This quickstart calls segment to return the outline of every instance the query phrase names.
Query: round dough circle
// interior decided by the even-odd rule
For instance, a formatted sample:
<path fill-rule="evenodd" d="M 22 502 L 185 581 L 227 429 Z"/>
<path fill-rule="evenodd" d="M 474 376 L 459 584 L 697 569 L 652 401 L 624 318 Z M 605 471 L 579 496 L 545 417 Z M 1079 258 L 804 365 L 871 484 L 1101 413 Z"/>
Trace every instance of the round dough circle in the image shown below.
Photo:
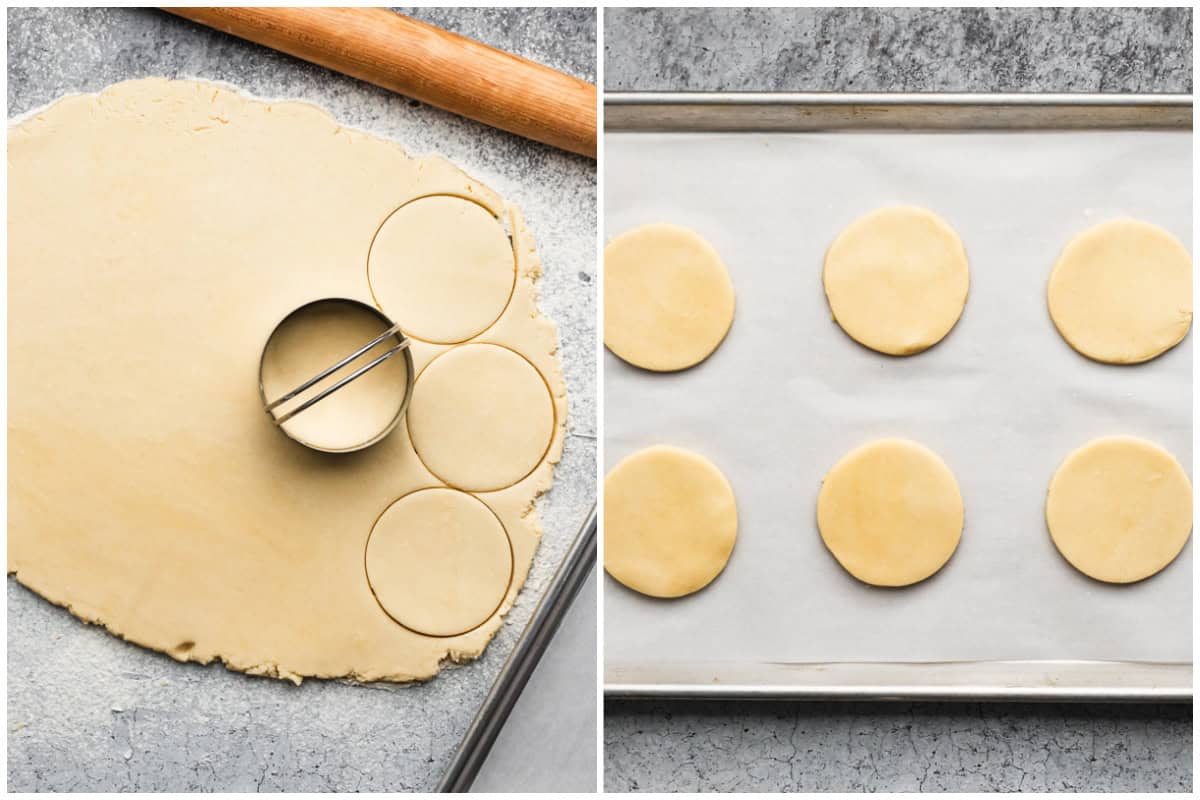
<path fill-rule="evenodd" d="M 724 568 L 734 547 L 737 530 L 737 514 L 733 491 L 722 473 L 708 460 L 692 452 L 669 446 L 656 446 L 637 452 L 621 461 L 606 475 L 604 506 L 604 568 L 616 580 L 635 591 L 655 597 L 676 598 L 705 588 Z"/>
<path fill-rule="evenodd" d="M 1148 361 L 1178 344 L 1188 333 L 1192 318 L 1192 261 L 1185 247 L 1164 229 L 1133 219 L 1119 219 L 1100 224 L 1077 236 L 1065 247 L 1054 266 L 1047 287 L 1048 312 L 1061 335 L 1077 352 L 1098 361 L 1120 365 Z"/>
<path fill-rule="evenodd" d="M 468 632 L 487 620 L 499 607 L 509 587 L 513 572 L 512 551 L 508 536 L 496 515 L 479 500 L 453 489 L 435 488 L 416 491 L 392 503 L 375 523 L 367 543 L 365 562 L 368 582 L 380 606 L 392 619 L 412 631 L 431 636 L 452 636 Z"/>
<path fill-rule="evenodd" d="M 820 490 L 817 507 L 818 528 L 824 543 L 842 567 L 859 580 L 875 586 L 900 587 L 920 582 L 940 570 L 955 552 L 963 531 L 964 513 L 962 497 L 953 473 L 935 453 L 914 441 L 887 438 L 863 445 L 844 456 L 827 474 Z"/>
<path fill-rule="evenodd" d="M 483 332 L 499 318 L 509 301 L 515 282 L 515 262 L 511 242 L 499 221 L 483 206 L 459 197 L 439 195 L 421 198 L 405 204 L 390 215 L 377 232 L 368 257 L 368 279 L 375 302 L 411 336 L 435 343 L 458 343 Z"/>
<path fill-rule="evenodd" d="M 1068 455 L 1049 483 L 1046 505 L 1046 522 L 1055 547 L 1072 566 L 1092 578 L 1111 583 L 1131 583 L 1154 575 L 1176 559 L 1188 540 L 1192 525 L 1192 490 L 1187 474 L 1171 454 L 1160 446 L 1128 435 L 1097 439 Z"/>
<path fill-rule="evenodd" d="M 850 337 L 868 348 L 890 355 L 909 355 L 922 352 L 942 340 L 956 324 L 965 306 L 969 285 L 969 269 L 965 248 L 955 231 L 939 217 L 926 209 L 901 206 L 878 209 L 854 221 L 837 236 L 826 253 L 823 271 L 823 285 L 835 321 Z"/>
<path fill-rule="evenodd" d="M 720 345 L 732 323 L 735 303 L 733 286 L 726 267 L 713 247 L 693 231 L 676 225 L 652 223 L 627 232 L 610 241 L 604 251 L 604 343 L 616 356 L 638 367 L 661 372 L 682 370 L 705 360 Z"/>
<path fill-rule="evenodd" d="M 507 348 L 492 344 L 474 343 L 453 348 L 433 360 L 419 375 L 407 416 L 410 434 L 418 455 L 429 470 L 445 483 L 469 491 L 490 491 L 512 486 L 532 472 L 544 457 L 554 433 L 555 415 L 550 392 L 540 374 L 526 359 Z"/>

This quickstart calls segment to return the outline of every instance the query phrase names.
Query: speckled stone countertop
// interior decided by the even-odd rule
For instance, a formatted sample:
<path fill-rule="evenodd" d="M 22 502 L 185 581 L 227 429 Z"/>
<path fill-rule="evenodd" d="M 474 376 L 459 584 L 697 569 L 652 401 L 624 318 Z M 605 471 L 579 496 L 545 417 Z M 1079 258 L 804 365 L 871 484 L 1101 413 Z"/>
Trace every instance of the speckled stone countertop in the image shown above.
<path fill-rule="evenodd" d="M 610 791 L 1190 791 L 1192 787 L 1192 710 L 1190 705 L 838 704 L 608 701 L 605 707 L 605 788 Z M 1192 15 L 1189 9 L 611 9 L 605 11 L 605 88 L 609 91 L 1018 91 L 1192 92 Z"/>
<path fill-rule="evenodd" d="M 481 659 L 419 685 L 353 685 L 336 681 L 307 681 L 301 686 L 229 672 L 219 665 L 180 664 L 85 625 L 8 579 L 8 788 L 12 791 L 326 791 L 396 791 L 433 788 L 595 498 L 595 257 L 596 187 L 594 162 L 529 142 L 151 9 L 9 9 L 8 14 L 8 114 L 11 118 L 69 93 L 94 92 L 122 79 L 150 76 L 189 77 L 225 81 L 260 97 L 304 99 L 323 107 L 345 124 L 399 141 L 411 154 L 442 154 L 522 208 L 544 261 L 541 310 L 557 322 L 570 397 L 569 435 L 554 487 L 540 504 L 545 534 L 530 577 L 508 620 Z M 595 10 L 587 9 L 413 9 L 413 16 L 590 80 L 595 80 Z M 581 698 L 594 721 L 594 694 Z M 553 694 L 543 700 L 552 707 L 570 700 Z M 588 650 L 582 663 L 594 665 L 594 651 Z"/>
<path fill-rule="evenodd" d="M 1048 8 L 1020 9 L 898 9 L 876 8 L 810 9 L 670 9 L 638 8 L 605 10 L 605 90 L 610 91 L 824 91 L 939 92 L 964 91 L 1019 92 L 1192 92 L 1192 14 L 1188 8 L 1128 9 Z"/>

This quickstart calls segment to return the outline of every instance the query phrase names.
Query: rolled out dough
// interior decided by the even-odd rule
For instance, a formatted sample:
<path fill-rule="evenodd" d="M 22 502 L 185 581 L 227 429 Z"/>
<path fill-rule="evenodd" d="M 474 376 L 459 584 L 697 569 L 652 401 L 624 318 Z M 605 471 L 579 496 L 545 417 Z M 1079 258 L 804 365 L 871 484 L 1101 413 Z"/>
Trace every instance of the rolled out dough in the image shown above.
<path fill-rule="evenodd" d="M 616 465 L 606 476 L 604 506 L 604 568 L 614 579 L 634 590 L 653 597 L 676 598 L 703 589 L 723 571 L 734 547 L 737 530 L 737 512 L 732 488 L 717 467 L 698 454 L 677 447 L 655 446 L 632 454 Z"/>
<path fill-rule="evenodd" d="M 1145 222 L 1119 218 L 1096 226 L 1069 241 L 1055 264 L 1046 288 L 1050 316 L 1063 338 L 1078 352 L 1097 361 L 1118 364 L 1142 363 L 1177 345 L 1186 335 L 1192 322 L 1192 261 L 1185 247 L 1165 230 Z"/>
<path fill-rule="evenodd" d="M 1131 583 L 1150 577 L 1165 568 L 1179 555 L 1189 538 L 1192 526 L 1192 487 L 1184 470 L 1168 451 L 1148 441 L 1129 436 L 1115 436 L 1095 440 L 1068 455 L 1050 482 L 1046 502 L 1046 518 L 1051 538 L 1063 557 L 1078 570 L 1096 579 L 1112 583 Z"/>
<path fill-rule="evenodd" d="M 541 460 L 555 432 L 555 415 L 551 396 L 539 373 L 521 356 L 505 347 L 477 342 L 452 349 L 432 361 L 419 375 L 407 421 L 415 448 L 426 467 L 447 484 L 468 491 L 491 491 L 505 488 L 524 478 Z"/>
<path fill-rule="evenodd" d="M 407 334 L 436 343 L 459 343 L 481 333 L 501 315 L 513 290 L 515 270 L 512 246 L 501 223 L 493 212 L 475 201 L 448 195 L 416 198 L 395 211 L 379 229 L 369 250 L 368 275 L 375 299 L 396 319 L 404 319 Z"/>
<path fill-rule="evenodd" d="M 188 661 L 223 660 L 231 669 L 292 679 L 313 676 L 402 681 L 431 677 L 446 659 L 469 660 L 483 651 L 524 582 L 540 535 L 533 500 L 549 487 L 563 445 L 566 401 L 555 326 L 537 311 L 535 282 L 541 264 L 519 210 L 442 159 L 409 159 L 398 145 L 345 127 L 317 108 L 296 102 L 257 102 L 228 89 L 198 82 L 151 79 L 116 84 L 98 95 L 69 96 L 9 129 L 9 499 L 8 570 L 32 590 L 122 637 Z M 418 459 L 404 424 L 369 450 L 341 455 L 312 452 L 283 436 L 262 411 L 257 387 L 260 350 L 274 326 L 291 310 L 320 297 L 345 297 L 373 303 L 366 268 L 373 239 L 395 210 L 433 194 L 466 197 L 492 227 L 498 215 L 513 234 L 515 288 L 487 282 L 498 303 L 483 320 L 474 302 L 439 304 L 436 292 L 423 296 L 420 314 L 434 307 L 444 328 L 423 331 L 447 338 L 476 334 L 521 354 L 546 381 L 555 409 L 553 440 L 534 470 L 508 489 L 474 495 L 499 520 L 512 543 L 512 578 L 494 613 L 467 633 L 443 638 L 420 635 L 393 620 L 376 599 L 365 570 L 367 540 L 379 516 L 400 497 L 442 484 Z M 415 340 L 411 351 L 418 371 L 450 347 Z M 384 312 L 405 328 L 421 328 L 420 318 L 382 298 Z M 376 554 L 376 584 L 387 581 L 386 554 Z M 440 594 L 430 596 L 426 619 L 438 623 Z M 470 297 L 474 275 L 459 275 L 461 289 Z M 431 212 L 431 228 L 452 223 Z M 488 391 L 472 382 L 464 392 Z"/>
<path fill-rule="evenodd" d="M 835 322 L 851 337 L 868 348 L 891 355 L 910 355 L 922 352 L 942 340 L 956 324 L 964 309 L 969 287 L 969 268 L 964 246 L 955 231 L 938 216 L 922 208 L 901 206 L 878 209 L 854 221 L 835 238 L 824 259 L 823 284 Z"/>
<path fill-rule="evenodd" d="M 940 570 L 957 549 L 964 523 L 963 501 L 953 473 L 935 453 L 915 442 L 899 439 L 883 439 L 863 445 L 843 457 L 826 475 L 818 497 L 817 518 L 821 539 L 839 563 L 854 577 L 873 586 L 902 587 L 922 581 Z"/>
<path fill-rule="evenodd" d="M 512 550 L 500 521 L 481 501 L 463 492 L 439 487 L 417 491 L 394 502 L 374 525 L 367 546 L 365 564 L 368 580 L 381 605 L 397 622 L 414 631 L 433 636 L 452 636 L 465 633 L 488 619 L 501 604 L 512 576 Z"/>
<path fill-rule="evenodd" d="M 388 326 L 368 309 L 344 303 L 321 303 L 303 308 L 288 316 L 270 337 L 263 354 L 261 375 L 264 396 L 269 403 L 282 397 L 377 338 Z M 331 452 L 352 450 L 373 439 L 386 430 L 401 409 L 407 389 L 407 365 L 401 354 L 396 354 L 326 397 L 282 423 L 280 427 L 301 441 Z M 380 357 L 397 344 L 397 339 L 390 337 L 344 367 L 277 408 L 275 413 L 281 416 Z"/>
<path fill-rule="evenodd" d="M 605 310 L 604 343 L 618 357 L 636 366 L 655 371 L 674 371 L 689 368 L 708 358 L 721 343 L 732 324 L 735 303 L 733 286 L 723 261 L 712 246 L 693 231 L 673 224 L 649 224 L 627 232 L 609 241 L 604 253 Z"/>

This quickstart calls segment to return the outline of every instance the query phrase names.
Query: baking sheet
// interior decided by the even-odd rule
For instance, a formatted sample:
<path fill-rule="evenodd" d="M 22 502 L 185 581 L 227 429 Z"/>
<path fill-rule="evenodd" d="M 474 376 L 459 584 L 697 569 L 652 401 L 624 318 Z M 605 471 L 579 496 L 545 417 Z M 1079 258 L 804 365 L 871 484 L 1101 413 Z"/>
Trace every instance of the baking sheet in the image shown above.
<path fill-rule="evenodd" d="M 554 638 L 547 649 L 471 786 L 471 792 L 505 792 L 518 787 L 521 792 L 591 792 L 595 790 L 597 772 L 596 723 L 597 705 L 585 701 L 594 698 L 596 689 L 596 572 L 593 566 Z M 577 698 L 580 702 L 546 703 L 548 697 Z M 538 742 L 536 757 L 531 757 L 529 742 Z"/>
<path fill-rule="evenodd" d="M 661 442 L 687 447 L 708 456 L 729 478 L 739 505 L 739 539 L 726 571 L 706 590 L 680 600 L 654 601 L 605 579 L 605 680 L 632 664 L 648 675 L 659 665 L 691 663 L 927 662 L 1013 660 L 1191 661 L 1191 545 L 1159 576 L 1132 586 L 1109 586 L 1084 577 L 1059 557 L 1045 529 L 1042 501 L 1050 477 L 1067 453 L 1096 437 L 1123 432 L 1166 446 L 1191 474 L 1191 337 L 1160 358 L 1134 368 L 1098 364 L 1076 354 L 1057 333 L 1045 309 L 1045 282 L 1057 253 L 1072 236 L 1105 219 L 1128 214 L 1160 224 L 1191 247 L 1191 138 L 1190 131 L 1013 132 L 609 133 L 605 137 L 606 237 L 647 222 L 670 221 L 698 230 L 724 256 L 737 292 L 737 313 L 729 336 L 712 357 L 691 371 L 662 375 L 637 370 L 605 352 L 605 469 L 637 449 Z M 886 357 L 857 345 L 832 322 L 819 279 L 824 249 L 845 225 L 872 208 L 897 202 L 926 206 L 946 218 L 964 240 L 972 266 L 970 295 L 961 321 L 941 344 L 913 358 Z M 822 476 L 842 455 L 863 442 L 890 435 L 916 439 L 940 454 L 958 478 L 967 513 L 961 547 L 940 574 L 914 587 L 892 591 L 865 586 L 847 575 L 824 549 L 815 525 L 815 502 Z"/>
<path fill-rule="evenodd" d="M 579 687 L 585 684 L 584 697 L 595 687 L 594 668 L 589 679 L 579 668 L 579 655 L 586 659 L 593 654 L 592 647 L 576 648 L 581 640 L 595 645 L 596 625 L 577 630 L 581 604 L 584 616 L 595 622 L 595 570 L 598 527 L 597 509 L 593 506 L 560 566 L 495 681 L 478 714 L 472 722 L 437 787 L 437 792 L 488 791 L 507 777 L 514 780 L 510 785 L 528 788 L 527 776 L 550 773 L 561 791 L 571 781 L 594 785 L 595 771 L 594 754 L 595 708 L 586 703 L 545 703 L 546 696 L 579 697 Z M 538 748 L 535 755 L 528 752 L 529 730 L 536 728 L 555 742 Z M 580 747 L 581 737 L 564 734 L 567 730 L 577 734 L 582 727 L 584 740 L 591 736 L 592 747 Z M 562 681 L 564 658 L 573 668 L 568 671 L 575 683 Z M 569 635 L 563 640 L 562 626 L 568 620 L 575 620 L 566 627 Z M 552 709 L 553 720 L 546 719 L 542 709 Z"/>

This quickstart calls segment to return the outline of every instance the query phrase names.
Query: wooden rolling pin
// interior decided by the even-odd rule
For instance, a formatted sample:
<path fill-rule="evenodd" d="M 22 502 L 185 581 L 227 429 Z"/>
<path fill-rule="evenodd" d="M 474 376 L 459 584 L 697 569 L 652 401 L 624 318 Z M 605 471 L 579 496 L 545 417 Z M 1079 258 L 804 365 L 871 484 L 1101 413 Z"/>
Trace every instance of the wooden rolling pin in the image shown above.
<path fill-rule="evenodd" d="M 255 8 L 241 7 L 207 8 L 165 8 L 168 12 L 323 66 L 481 122 L 564 150 L 596 158 L 597 97 L 595 85 L 383 8 Z"/>

